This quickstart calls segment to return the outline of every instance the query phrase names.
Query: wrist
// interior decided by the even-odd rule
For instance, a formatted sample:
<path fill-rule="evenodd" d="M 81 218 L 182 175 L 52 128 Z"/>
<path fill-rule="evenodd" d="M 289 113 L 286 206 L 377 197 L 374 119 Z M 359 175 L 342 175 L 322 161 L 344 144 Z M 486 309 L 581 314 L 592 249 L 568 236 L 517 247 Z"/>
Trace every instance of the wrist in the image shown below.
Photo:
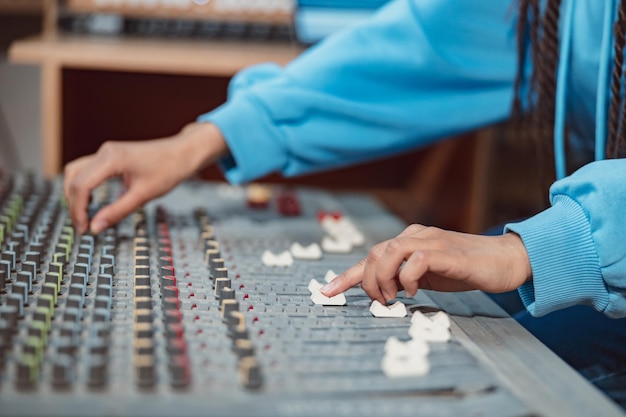
<path fill-rule="evenodd" d="M 223 136 L 217 127 L 211 123 L 201 123 L 197 122 L 186 125 L 181 131 L 179 135 L 181 140 L 184 142 L 183 147 L 183 153 L 187 156 L 187 160 L 192 171 L 195 172 L 207 166 L 228 154 L 228 147 Z"/>
<path fill-rule="evenodd" d="M 502 235 L 501 237 L 506 243 L 510 257 L 513 262 L 512 271 L 512 275 L 515 281 L 513 287 L 517 288 L 532 279 L 532 269 L 526 248 L 520 236 L 515 233 L 508 232 Z"/>

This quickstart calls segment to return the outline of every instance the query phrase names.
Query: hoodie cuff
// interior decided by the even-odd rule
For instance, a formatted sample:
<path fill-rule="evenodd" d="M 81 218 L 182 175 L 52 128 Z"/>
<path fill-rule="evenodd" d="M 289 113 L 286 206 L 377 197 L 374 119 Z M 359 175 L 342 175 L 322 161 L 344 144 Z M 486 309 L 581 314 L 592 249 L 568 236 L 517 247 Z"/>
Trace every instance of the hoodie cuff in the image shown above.
<path fill-rule="evenodd" d="M 602 312 L 608 304 L 609 297 L 600 268 L 599 260 L 592 237 L 590 224 L 585 212 L 577 202 L 565 195 L 558 195 L 553 198 L 552 207 L 525 221 L 506 225 L 504 231 L 517 233 L 521 238 L 529 255 L 533 275 L 533 279 L 519 288 L 519 294 L 528 311 L 534 316 L 541 316 L 557 310 L 580 304 L 589 305 Z"/>
<path fill-rule="evenodd" d="M 197 118 L 197 122 L 210 122 L 218 127 L 229 147 L 230 155 L 219 161 L 219 165 L 228 181 L 234 184 L 244 183 L 275 171 L 279 171 L 286 165 L 287 159 L 285 148 L 282 143 L 280 132 L 264 107 L 249 96 L 236 96 L 216 109 Z"/>

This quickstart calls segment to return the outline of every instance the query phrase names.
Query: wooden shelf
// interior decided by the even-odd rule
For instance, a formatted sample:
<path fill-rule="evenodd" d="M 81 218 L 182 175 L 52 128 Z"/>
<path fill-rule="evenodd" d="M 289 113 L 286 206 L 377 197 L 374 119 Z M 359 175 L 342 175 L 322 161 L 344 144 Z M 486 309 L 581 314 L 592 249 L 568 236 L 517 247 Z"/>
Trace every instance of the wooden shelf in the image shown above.
<path fill-rule="evenodd" d="M 16 41 L 9 50 L 9 59 L 15 63 L 38 64 L 53 62 L 61 66 L 70 68 L 169 74 L 229 76 L 248 66 L 264 62 L 273 62 L 283 66 L 303 52 L 303 46 L 282 43 L 191 40 L 110 38 L 62 35 L 48 35 Z"/>
<path fill-rule="evenodd" d="M 66 86 L 62 76 L 72 70 L 94 73 L 116 73 L 186 76 L 195 76 L 228 79 L 241 69 L 264 62 L 273 62 L 279 65 L 286 65 L 303 51 L 304 47 L 295 44 L 243 41 L 219 41 L 114 37 L 109 38 L 80 35 L 61 35 L 49 30 L 45 35 L 19 40 L 13 43 L 9 50 L 9 60 L 13 63 L 40 65 L 42 70 L 42 143 L 44 159 L 44 173 L 51 176 L 60 172 L 63 160 L 62 150 L 65 127 L 63 123 Z M 212 95 L 222 97 L 221 89 Z"/>

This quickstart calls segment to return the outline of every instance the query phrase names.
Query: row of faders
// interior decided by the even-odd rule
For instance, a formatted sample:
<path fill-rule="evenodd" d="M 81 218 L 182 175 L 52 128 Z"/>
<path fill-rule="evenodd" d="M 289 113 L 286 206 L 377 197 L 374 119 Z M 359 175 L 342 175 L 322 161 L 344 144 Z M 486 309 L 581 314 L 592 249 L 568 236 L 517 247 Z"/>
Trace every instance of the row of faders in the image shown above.
<path fill-rule="evenodd" d="M 238 387 L 256 389 L 262 385 L 261 373 L 247 329 L 245 317 L 239 306 L 209 216 L 201 210 L 194 216 L 170 214 L 160 206 L 148 215 L 142 210 L 96 237 L 88 235 L 77 236 L 71 224 L 62 194 L 62 183 L 37 181 L 31 176 L 0 177 L 0 389 L 9 388 L 24 391 L 108 391 L 133 386 L 140 391 L 155 391 L 167 386 L 180 390 L 192 390 L 207 387 L 231 392 Z M 96 190 L 89 208 L 92 213 L 116 197 L 120 185 L 105 184 Z M 200 234 L 202 244 L 194 244 Z"/>
<path fill-rule="evenodd" d="M 154 218 L 141 211 L 134 215 L 133 257 L 134 261 L 134 361 L 136 385 L 144 390 L 166 384 L 176 389 L 207 389 L 231 392 L 239 386 L 249 389 L 261 387 L 262 379 L 252 343 L 249 339 L 244 316 L 239 307 L 232 284 L 209 217 L 203 209 L 197 210 L 194 221 L 190 217 L 171 214 L 163 207 L 156 207 Z M 202 237 L 200 248 L 192 243 Z"/>
<path fill-rule="evenodd" d="M 160 208 L 156 214 L 157 227 L 156 250 L 151 249 L 150 232 L 144 211 L 136 212 L 134 222 L 135 234 L 133 242 L 134 277 L 134 363 L 137 386 L 141 388 L 150 388 L 157 383 L 157 364 L 160 359 L 158 349 L 165 350 L 164 359 L 168 366 L 170 385 L 175 388 L 186 388 L 191 382 L 191 374 L 187 343 L 184 334 L 183 319 L 175 269 L 173 265 L 173 256 L 172 245 L 166 213 Z M 155 252 L 159 262 L 151 262 L 151 252 Z M 153 310 L 153 306 L 160 299 L 161 310 Z M 152 287 L 159 288 L 159 294 L 153 294 Z M 160 316 L 161 320 L 154 320 Z"/>
<path fill-rule="evenodd" d="M 198 225 L 199 233 L 205 254 L 204 261 L 209 270 L 208 276 L 213 295 L 217 303 L 218 310 L 222 321 L 226 326 L 232 352 L 236 355 L 239 382 L 241 386 L 247 389 L 257 389 L 262 386 L 263 380 L 259 363 L 255 355 L 254 345 L 250 339 L 246 323 L 246 318 L 240 307 L 236 294 L 235 282 L 229 276 L 229 271 L 225 266 L 225 262 L 220 250 L 220 245 L 216 238 L 215 231 L 210 217 L 204 209 L 197 209 L 194 214 Z M 239 289 L 244 288 L 240 285 Z"/>
<path fill-rule="evenodd" d="M 0 240 L 2 244 L 0 268 L 0 380 L 13 382 L 18 390 L 30 390 L 47 380 L 54 388 L 63 389 L 71 386 L 80 378 L 90 387 L 97 388 L 106 384 L 116 242 L 115 230 L 110 229 L 97 240 L 90 236 L 83 236 L 77 239 L 58 189 L 59 185 L 48 182 L 36 183 L 30 175 L 2 178 L 1 193 Z M 103 189 L 95 199 L 102 203 L 110 198 Z"/>

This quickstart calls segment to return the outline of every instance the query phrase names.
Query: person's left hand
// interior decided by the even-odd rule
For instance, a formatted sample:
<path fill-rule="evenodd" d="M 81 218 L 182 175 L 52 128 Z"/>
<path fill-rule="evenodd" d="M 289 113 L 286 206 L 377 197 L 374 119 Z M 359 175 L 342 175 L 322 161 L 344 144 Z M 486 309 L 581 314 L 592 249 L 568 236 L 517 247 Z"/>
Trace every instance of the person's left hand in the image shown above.
<path fill-rule="evenodd" d="M 419 288 L 441 291 L 463 291 L 477 289 L 489 292 L 506 292 L 517 288 L 531 278 L 532 271 L 525 247 L 520 237 L 512 232 L 499 236 L 487 236 L 467 234 L 418 225 L 411 225 L 395 238 L 380 243 L 372 248 L 367 257 L 341 274 L 320 290 L 323 294 L 330 297 L 340 293 L 359 283 L 365 292 L 373 299 L 383 303 L 395 298 L 398 291 L 404 289 L 408 297 L 414 296 Z"/>

